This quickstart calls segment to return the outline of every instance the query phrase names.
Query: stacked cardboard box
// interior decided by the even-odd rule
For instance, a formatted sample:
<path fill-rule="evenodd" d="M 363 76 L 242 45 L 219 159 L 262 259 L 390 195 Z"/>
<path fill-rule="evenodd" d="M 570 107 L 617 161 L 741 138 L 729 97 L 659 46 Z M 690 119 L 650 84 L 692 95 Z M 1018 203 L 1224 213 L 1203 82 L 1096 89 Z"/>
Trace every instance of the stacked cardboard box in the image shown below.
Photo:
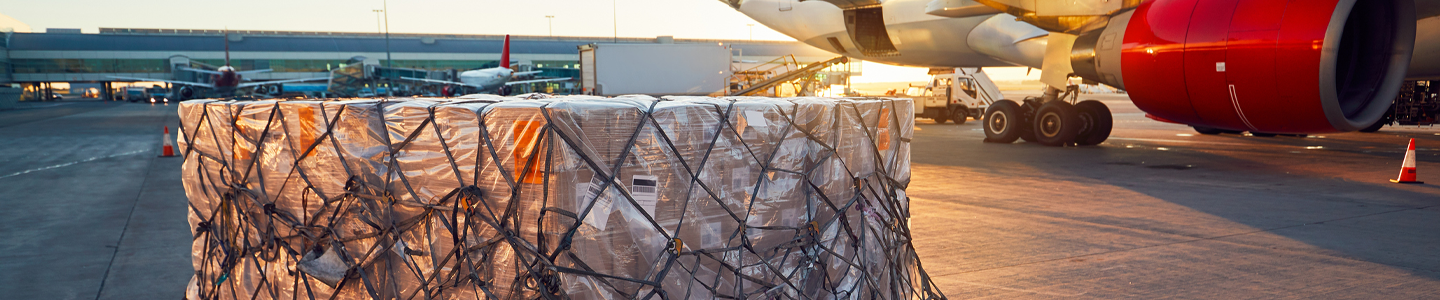
<path fill-rule="evenodd" d="M 628 97 L 608 98 L 576 96 L 544 99 L 484 98 L 317 101 L 189 101 L 181 104 L 184 184 L 192 206 L 194 277 L 186 295 L 195 299 L 295 299 L 299 298 L 496 299 L 569 298 L 573 299 L 854 298 L 943 298 L 919 268 L 908 234 L 908 204 L 903 192 L 909 177 L 909 140 L 913 127 L 913 105 L 906 99 Z"/>

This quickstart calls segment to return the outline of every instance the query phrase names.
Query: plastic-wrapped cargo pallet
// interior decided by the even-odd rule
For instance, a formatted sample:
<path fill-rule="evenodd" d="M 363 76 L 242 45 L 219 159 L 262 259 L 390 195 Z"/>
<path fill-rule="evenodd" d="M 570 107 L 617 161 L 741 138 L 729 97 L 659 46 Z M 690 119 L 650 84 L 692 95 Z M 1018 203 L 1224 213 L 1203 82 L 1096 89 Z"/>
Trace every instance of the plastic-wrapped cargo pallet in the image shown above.
<path fill-rule="evenodd" d="M 929 282 L 911 245 L 908 225 L 909 139 L 914 131 L 910 99 L 630 97 L 606 98 L 583 96 L 528 100 L 495 96 L 486 98 L 319 101 L 189 101 L 181 104 L 184 187 L 190 200 L 195 275 L 186 293 L 192 299 L 943 299 L 943 294 Z"/>

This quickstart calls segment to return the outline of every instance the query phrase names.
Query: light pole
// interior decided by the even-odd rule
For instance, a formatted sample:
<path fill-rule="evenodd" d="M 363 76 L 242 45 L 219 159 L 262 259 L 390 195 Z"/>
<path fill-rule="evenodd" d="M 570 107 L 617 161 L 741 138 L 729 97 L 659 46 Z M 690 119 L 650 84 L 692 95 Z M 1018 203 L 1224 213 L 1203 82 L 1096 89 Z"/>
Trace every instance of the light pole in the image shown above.
<path fill-rule="evenodd" d="M 551 37 L 555 36 L 553 34 L 553 20 L 555 16 L 551 15 L 548 15 L 544 17 L 546 17 L 549 23 L 549 34 Z"/>
<path fill-rule="evenodd" d="M 374 9 L 371 11 L 376 13 L 377 21 L 377 34 L 384 34 L 384 30 L 381 13 L 386 11 L 383 9 Z M 374 86 L 370 88 L 372 92 L 375 92 L 375 94 L 378 94 L 378 88 L 380 87 L 380 83 L 379 74 L 377 73 L 372 79 L 374 82 Z"/>
<path fill-rule="evenodd" d="M 749 28 L 750 40 L 753 41 L 753 26 L 754 28 L 755 24 L 747 24 L 747 25 Z"/>
<path fill-rule="evenodd" d="M 390 34 L 388 28 L 388 0 L 384 0 L 386 1 L 382 1 L 382 9 L 384 10 L 385 36 L 385 41 L 387 56 L 386 64 L 386 68 L 389 69 L 393 67 L 393 60 L 391 56 L 390 43 Z M 389 86 L 389 81 L 387 77 L 387 95 L 393 98 L 393 88 Z"/>

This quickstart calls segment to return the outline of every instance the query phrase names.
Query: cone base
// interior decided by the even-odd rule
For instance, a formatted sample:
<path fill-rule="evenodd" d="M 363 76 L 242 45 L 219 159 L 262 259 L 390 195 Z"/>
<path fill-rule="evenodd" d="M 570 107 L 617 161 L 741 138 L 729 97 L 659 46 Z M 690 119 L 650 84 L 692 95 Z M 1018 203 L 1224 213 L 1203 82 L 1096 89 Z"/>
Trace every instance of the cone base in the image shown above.
<path fill-rule="evenodd" d="M 1424 184 L 1424 182 L 1422 181 L 1401 181 L 1396 179 L 1392 179 L 1389 181 L 1393 183 L 1410 184 Z"/>

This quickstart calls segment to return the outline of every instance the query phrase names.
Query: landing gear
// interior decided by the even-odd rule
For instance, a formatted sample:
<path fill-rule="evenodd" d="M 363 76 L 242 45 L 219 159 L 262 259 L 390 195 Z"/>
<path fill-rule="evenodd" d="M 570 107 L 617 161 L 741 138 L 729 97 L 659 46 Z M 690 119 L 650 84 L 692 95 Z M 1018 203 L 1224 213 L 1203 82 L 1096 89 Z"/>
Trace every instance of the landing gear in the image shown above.
<path fill-rule="evenodd" d="M 1108 139 L 1113 127 L 1113 117 L 1108 107 L 1099 101 L 1093 100 L 1087 100 L 1081 102 L 1075 106 L 1078 117 L 1080 121 L 1081 128 L 1075 139 L 1075 144 L 1083 146 L 1096 145 L 1101 143 Z"/>
<path fill-rule="evenodd" d="M 1113 117 L 1108 107 L 1101 102 L 1093 100 L 1077 101 L 1079 91 L 1076 86 L 1070 86 L 1066 90 L 1052 89 L 1043 97 L 1027 98 L 1022 105 L 1010 100 L 998 100 L 986 110 L 985 115 L 977 120 L 983 120 L 986 137 L 985 141 L 993 143 L 1011 143 L 1019 139 L 1048 146 L 1058 146 L 1077 145 L 1081 146 L 1098 145 L 1108 139 L 1113 127 Z"/>
<path fill-rule="evenodd" d="M 1068 103 L 1061 101 L 1049 101 L 1041 105 L 1036 114 L 1034 128 L 1035 138 L 1038 143 L 1048 146 L 1063 146 L 1074 143 L 1081 127 L 1075 107 Z"/>
<path fill-rule="evenodd" d="M 1277 136 L 1277 134 L 1269 133 L 1264 133 L 1254 132 L 1249 133 L 1253 136 L 1258 137 L 1273 137 Z"/>
<path fill-rule="evenodd" d="M 1022 109 L 1018 104 L 1011 100 L 998 100 L 991 105 L 986 111 L 984 119 L 984 130 L 986 137 L 985 142 L 996 143 L 1012 143 L 1021 137 L 1022 135 L 1029 134 L 1029 124 L 1026 119 L 1022 114 Z"/>

